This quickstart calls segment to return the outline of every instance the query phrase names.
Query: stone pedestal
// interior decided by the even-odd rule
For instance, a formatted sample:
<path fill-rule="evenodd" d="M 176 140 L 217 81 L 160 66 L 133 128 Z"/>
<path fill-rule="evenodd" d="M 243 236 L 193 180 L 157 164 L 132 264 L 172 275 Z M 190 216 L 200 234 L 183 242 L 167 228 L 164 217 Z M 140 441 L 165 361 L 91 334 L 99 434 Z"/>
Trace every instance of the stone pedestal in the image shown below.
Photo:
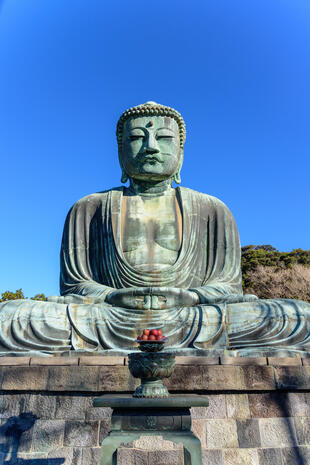
<path fill-rule="evenodd" d="M 310 465 L 310 358 L 269 359 L 263 358 L 254 359 L 191 357 L 176 357 L 176 367 L 172 376 L 164 382 L 171 393 L 206 394 L 209 401 L 209 407 L 195 407 L 191 408 L 192 430 L 200 439 L 202 446 L 202 464 L 210 465 Z M 131 377 L 124 357 L 80 356 L 82 357 L 28 358 L 24 357 L 0 358 L 0 464 L 9 462 L 17 457 L 22 465 L 100 465 L 100 445 L 110 429 L 111 409 L 106 407 L 96 408 L 92 406 L 94 398 L 107 393 L 132 393 L 139 381 Z M 183 463 L 183 447 L 174 443 L 162 436 L 144 436 L 129 445 L 118 448 L 118 465 L 146 464 L 151 465 L 178 465 Z"/>

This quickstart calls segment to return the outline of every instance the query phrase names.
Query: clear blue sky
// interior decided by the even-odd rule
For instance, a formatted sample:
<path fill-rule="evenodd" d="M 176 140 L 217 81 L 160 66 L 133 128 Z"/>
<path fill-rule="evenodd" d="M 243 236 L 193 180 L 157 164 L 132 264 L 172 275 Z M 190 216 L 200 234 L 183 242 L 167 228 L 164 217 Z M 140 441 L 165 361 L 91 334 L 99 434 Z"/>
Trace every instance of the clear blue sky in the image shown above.
<path fill-rule="evenodd" d="M 42 291 L 48 295 L 58 293 L 59 251 L 64 219 L 71 205 L 86 194 L 120 185 L 115 128 L 118 117 L 126 108 L 152 99 L 180 110 L 187 124 L 187 138 L 182 176 L 182 185 L 219 197 L 230 207 L 238 223 L 242 244 L 271 244 L 284 252 L 296 248 L 310 249 L 309 181 L 310 168 L 310 0 L 158 0 L 154 1 L 50 0 L 0 0 L 0 143 L 1 165 L 0 292 L 22 288 L 28 297 Z"/>

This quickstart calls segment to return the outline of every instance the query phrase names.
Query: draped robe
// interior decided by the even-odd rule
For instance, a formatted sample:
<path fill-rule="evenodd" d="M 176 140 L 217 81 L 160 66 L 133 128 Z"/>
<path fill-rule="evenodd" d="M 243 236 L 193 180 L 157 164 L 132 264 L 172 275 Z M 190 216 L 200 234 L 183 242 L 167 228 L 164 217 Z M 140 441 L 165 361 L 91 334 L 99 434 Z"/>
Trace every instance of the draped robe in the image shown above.
<path fill-rule="evenodd" d="M 51 297 L 48 302 L 40 302 L 20 300 L 0 304 L 0 352 L 28 353 L 29 351 L 50 353 L 63 352 L 69 350 L 93 351 L 134 348 L 137 335 L 146 327 L 160 328 L 169 339 L 169 346 L 176 348 L 219 349 L 234 349 L 235 353 L 246 354 L 284 348 L 290 351 L 310 350 L 309 329 L 310 305 L 304 302 L 284 299 L 243 302 L 225 303 L 225 297 L 242 295 L 240 260 L 240 245 L 238 231 L 232 215 L 226 206 L 218 199 L 186 188 L 177 188 L 176 193 L 180 203 L 183 222 L 183 232 L 181 248 L 176 262 L 165 270 L 149 272 L 137 270 L 126 261 L 121 246 L 121 216 L 123 188 L 117 188 L 108 191 L 90 195 L 77 202 L 69 212 L 65 224 L 61 250 L 60 297 Z M 199 295 L 200 304 L 193 307 L 180 307 L 161 310 L 145 310 L 121 308 L 109 304 L 104 300 L 111 290 L 137 287 L 170 287 L 193 290 Z"/>

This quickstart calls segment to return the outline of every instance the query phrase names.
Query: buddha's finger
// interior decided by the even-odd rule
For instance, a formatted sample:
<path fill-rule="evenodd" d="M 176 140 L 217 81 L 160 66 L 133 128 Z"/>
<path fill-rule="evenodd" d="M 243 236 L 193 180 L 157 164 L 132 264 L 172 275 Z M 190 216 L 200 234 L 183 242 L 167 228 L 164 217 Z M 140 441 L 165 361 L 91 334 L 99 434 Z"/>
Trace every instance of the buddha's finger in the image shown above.
<path fill-rule="evenodd" d="M 164 296 L 164 297 L 168 295 L 175 296 L 179 294 L 180 289 L 169 287 L 152 287 L 151 290 L 152 291 L 151 294 L 154 295 L 160 296 Z"/>
<path fill-rule="evenodd" d="M 137 296 L 151 295 L 152 293 L 152 288 L 150 287 L 140 287 L 138 288 L 134 288 L 132 291 L 132 295 Z"/>
<path fill-rule="evenodd" d="M 152 295 L 151 298 L 151 308 L 155 310 L 159 309 L 160 307 L 159 300 L 157 295 Z"/>
<path fill-rule="evenodd" d="M 150 288 L 151 294 L 152 296 L 159 295 L 164 295 L 166 293 L 167 289 L 166 287 L 152 287 Z"/>
<path fill-rule="evenodd" d="M 143 309 L 147 310 L 151 308 L 151 296 L 147 295 L 145 295 L 144 298 Z"/>
<path fill-rule="evenodd" d="M 251 302 L 259 299 L 258 298 L 256 295 L 252 294 L 245 294 L 243 297 L 245 302 Z"/>

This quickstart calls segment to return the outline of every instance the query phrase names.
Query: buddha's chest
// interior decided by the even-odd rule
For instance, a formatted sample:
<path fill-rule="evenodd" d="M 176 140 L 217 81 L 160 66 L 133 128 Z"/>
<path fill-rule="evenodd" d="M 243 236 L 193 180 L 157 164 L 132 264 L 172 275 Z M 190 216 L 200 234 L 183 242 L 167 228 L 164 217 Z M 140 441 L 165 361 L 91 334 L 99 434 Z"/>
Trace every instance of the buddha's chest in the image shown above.
<path fill-rule="evenodd" d="M 133 266 L 146 270 L 160 270 L 172 265 L 176 261 L 181 246 L 182 236 L 182 218 L 179 205 L 174 195 L 156 198 L 146 199 L 137 196 L 133 197 L 123 197 L 121 224 L 121 240 L 123 252 L 128 262 Z"/>

